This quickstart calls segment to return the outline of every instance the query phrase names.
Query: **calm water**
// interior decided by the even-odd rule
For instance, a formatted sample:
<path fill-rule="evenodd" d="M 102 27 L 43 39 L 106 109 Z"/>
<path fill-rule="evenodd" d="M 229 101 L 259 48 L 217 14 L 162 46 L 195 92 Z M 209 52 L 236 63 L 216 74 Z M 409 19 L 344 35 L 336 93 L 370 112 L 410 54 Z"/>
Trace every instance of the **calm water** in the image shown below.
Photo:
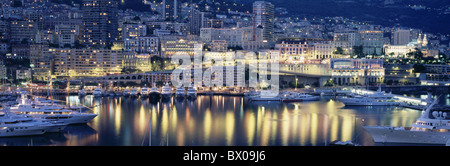
<path fill-rule="evenodd" d="M 370 136 L 361 126 L 366 125 L 409 126 L 421 115 L 421 111 L 397 107 L 345 107 L 341 102 L 328 98 L 323 98 L 319 101 L 298 103 L 249 103 L 242 97 L 218 96 L 200 96 L 195 100 L 178 100 L 174 98 L 169 101 L 152 103 L 148 99 L 134 98 L 115 98 L 111 97 L 95 98 L 88 96 L 81 98 L 77 96 L 60 96 L 59 99 L 68 101 L 72 104 L 83 104 L 94 108 L 90 111 L 99 114 L 94 120 L 84 125 L 70 125 L 61 133 L 53 133 L 40 136 L 9 138 L 0 138 L 0 145 L 18 145 L 22 146 L 35 145 L 80 146 L 101 146 L 105 145 L 118 146 L 149 146 L 149 135 L 151 135 L 151 146 L 206 146 L 210 145 L 229 146 L 323 146 L 334 140 L 350 140 L 365 146 L 375 146 Z M 450 103 L 447 97 L 443 102 Z"/>

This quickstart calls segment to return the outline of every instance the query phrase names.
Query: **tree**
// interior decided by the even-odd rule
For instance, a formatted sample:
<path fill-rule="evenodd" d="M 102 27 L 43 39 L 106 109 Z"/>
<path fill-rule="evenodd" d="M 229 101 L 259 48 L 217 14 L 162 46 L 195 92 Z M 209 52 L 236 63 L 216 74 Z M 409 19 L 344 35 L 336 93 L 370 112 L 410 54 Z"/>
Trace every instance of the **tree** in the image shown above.
<path fill-rule="evenodd" d="M 359 46 L 353 46 L 353 53 L 355 56 L 356 54 L 358 58 L 366 57 L 365 56 L 363 50 L 363 46 L 361 45 Z"/>
<path fill-rule="evenodd" d="M 330 87 L 334 86 L 334 84 L 335 84 L 333 79 L 331 79 L 327 81 L 325 85 L 325 86 L 329 86 Z"/>
<path fill-rule="evenodd" d="M 335 52 L 334 50 L 334 54 L 342 54 L 340 55 L 344 54 L 344 50 L 340 47 L 338 47 L 337 47 Z"/>
<path fill-rule="evenodd" d="M 407 53 L 407 56 L 412 59 L 421 60 L 423 57 L 423 53 L 417 48 L 415 48 L 415 50 L 411 52 Z"/>
<path fill-rule="evenodd" d="M 413 67 L 413 72 L 416 73 L 420 73 L 426 70 L 426 69 L 423 64 L 414 64 Z"/>

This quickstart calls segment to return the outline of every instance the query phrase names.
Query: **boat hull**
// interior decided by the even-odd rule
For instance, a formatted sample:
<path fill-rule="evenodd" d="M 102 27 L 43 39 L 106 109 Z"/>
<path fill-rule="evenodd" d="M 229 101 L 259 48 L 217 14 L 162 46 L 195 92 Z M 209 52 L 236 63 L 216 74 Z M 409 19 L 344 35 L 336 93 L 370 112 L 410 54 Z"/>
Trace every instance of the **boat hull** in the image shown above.
<path fill-rule="evenodd" d="M 266 102 L 270 101 L 275 102 L 279 102 L 282 100 L 279 98 L 268 98 L 256 97 L 252 97 L 254 98 L 250 98 L 249 101 L 254 102 Z"/>
<path fill-rule="evenodd" d="M 43 114 L 30 115 L 33 117 L 40 118 L 51 121 L 57 121 L 66 124 L 82 124 L 90 122 L 91 120 L 97 116 L 97 114 L 85 113 L 87 114 L 71 115 L 67 116 L 63 115 L 42 115 Z"/>
<path fill-rule="evenodd" d="M 0 137 L 10 137 L 23 136 L 40 135 L 44 134 L 50 127 L 48 126 L 36 126 L 32 127 L 27 127 L 27 129 L 12 129 L 0 130 Z"/>
<path fill-rule="evenodd" d="M 424 131 L 413 131 L 406 129 L 397 129 L 394 127 L 372 126 L 363 126 L 364 129 L 369 132 L 373 139 L 375 143 L 399 143 L 422 144 L 432 144 L 445 145 L 450 138 L 450 132 L 446 132 Z"/>
<path fill-rule="evenodd" d="M 319 97 L 317 96 L 313 97 L 303 98 L 301 98 L 284 99 L 281 100 L 284 102 L 297 102 L 310 101 L 314 101 L 319 100 Z"/>
<path fill-rule="evenodd" d="M 370 100 L 354 99 L 341 98 L 337 100 L 341 101 L 344 105 L 349 106 L 397 106 L 401 104 L 399 102 L 391 101 L 387 101 L 379 102 L 374 100 Z"/>

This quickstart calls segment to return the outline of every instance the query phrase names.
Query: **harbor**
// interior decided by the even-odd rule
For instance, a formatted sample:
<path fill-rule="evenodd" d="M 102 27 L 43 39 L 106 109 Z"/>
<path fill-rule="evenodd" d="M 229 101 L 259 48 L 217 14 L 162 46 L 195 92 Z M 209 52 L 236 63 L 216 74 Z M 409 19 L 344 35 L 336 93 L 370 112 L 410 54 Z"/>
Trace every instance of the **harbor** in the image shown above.
<path fill-rule="evenodd" d="M 387 126 L 410 127 L 413 122 L 423 114 L 419 108 L 414 109 L 401 104 L 407 102 L 416 101 L 420 104 L 426 104 L 429 94 L 412 97 L 387 93 L 382 91 L 383 95 L 390 95 L 397 100 L 398 104 L 377 106 L 373 105 L 347 105 L 339 98 L 358 95 L 370 95 L 378 92 L 360 89 L 341 88 L 333 91 L 333 95 L 328 94 L 326 90 L 320 89 L 294 89 L 281 91 L 277 101 L 255 101 L 255 97 L 262 92 L 251 91 L 214 93 L 194 90 L 189 91 L 190 87 L 180 88 L 164 87 L 128 88 L 115 92 L 97 89 L 61 94 L 40 92 L 45 95 L 40 97 L 34 102 L 46 103 L 41 107 L 54 105 L 76 112 L 90 113 L 97 116 L 86 122 L 68 125 L 55 132 L 49 132 L 26 136 L 0 138 L 0 145 L 70 145 L 83 146 L 87 145 L 140 146 L 197 146 L 212 145 L 237 146 L 241 145 L 248 146 L 327 146 L 336 141 L 347 141 L 364 146 L 379 146 L 362 126 Z M 449 94 L 430 96 L 434 99 L 441 95 L 441 105 L 449 105 Z M 30 93 L 21 88 L 23 95 L 16 91 L 16 98 L 21 99 L 26 94 L 30 103 Z M 12 100 L 3 102 L 5 106 L 9 101 L 9 108 L 17 110 L 17 105 L 10 103 L 15 101 L 19 104 L 21 100 Z M 166 97 L 163 96 L 163 89 L 168 92 Z M 306 97 L 311 100 L 300 100 Z M 46 94 L 55 94 L 50 96 Z"/>

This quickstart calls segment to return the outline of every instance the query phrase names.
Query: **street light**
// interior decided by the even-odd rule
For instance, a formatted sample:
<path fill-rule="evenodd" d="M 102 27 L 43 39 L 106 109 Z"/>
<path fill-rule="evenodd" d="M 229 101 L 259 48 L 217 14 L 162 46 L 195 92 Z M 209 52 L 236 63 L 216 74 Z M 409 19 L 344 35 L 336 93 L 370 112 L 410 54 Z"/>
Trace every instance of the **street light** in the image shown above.
<path fill-rule="evenodd" d="M 297 86 L 298 78 L 296 78 L 296 83 L 295 90 L 297 90 L 298 84 Z"/>

